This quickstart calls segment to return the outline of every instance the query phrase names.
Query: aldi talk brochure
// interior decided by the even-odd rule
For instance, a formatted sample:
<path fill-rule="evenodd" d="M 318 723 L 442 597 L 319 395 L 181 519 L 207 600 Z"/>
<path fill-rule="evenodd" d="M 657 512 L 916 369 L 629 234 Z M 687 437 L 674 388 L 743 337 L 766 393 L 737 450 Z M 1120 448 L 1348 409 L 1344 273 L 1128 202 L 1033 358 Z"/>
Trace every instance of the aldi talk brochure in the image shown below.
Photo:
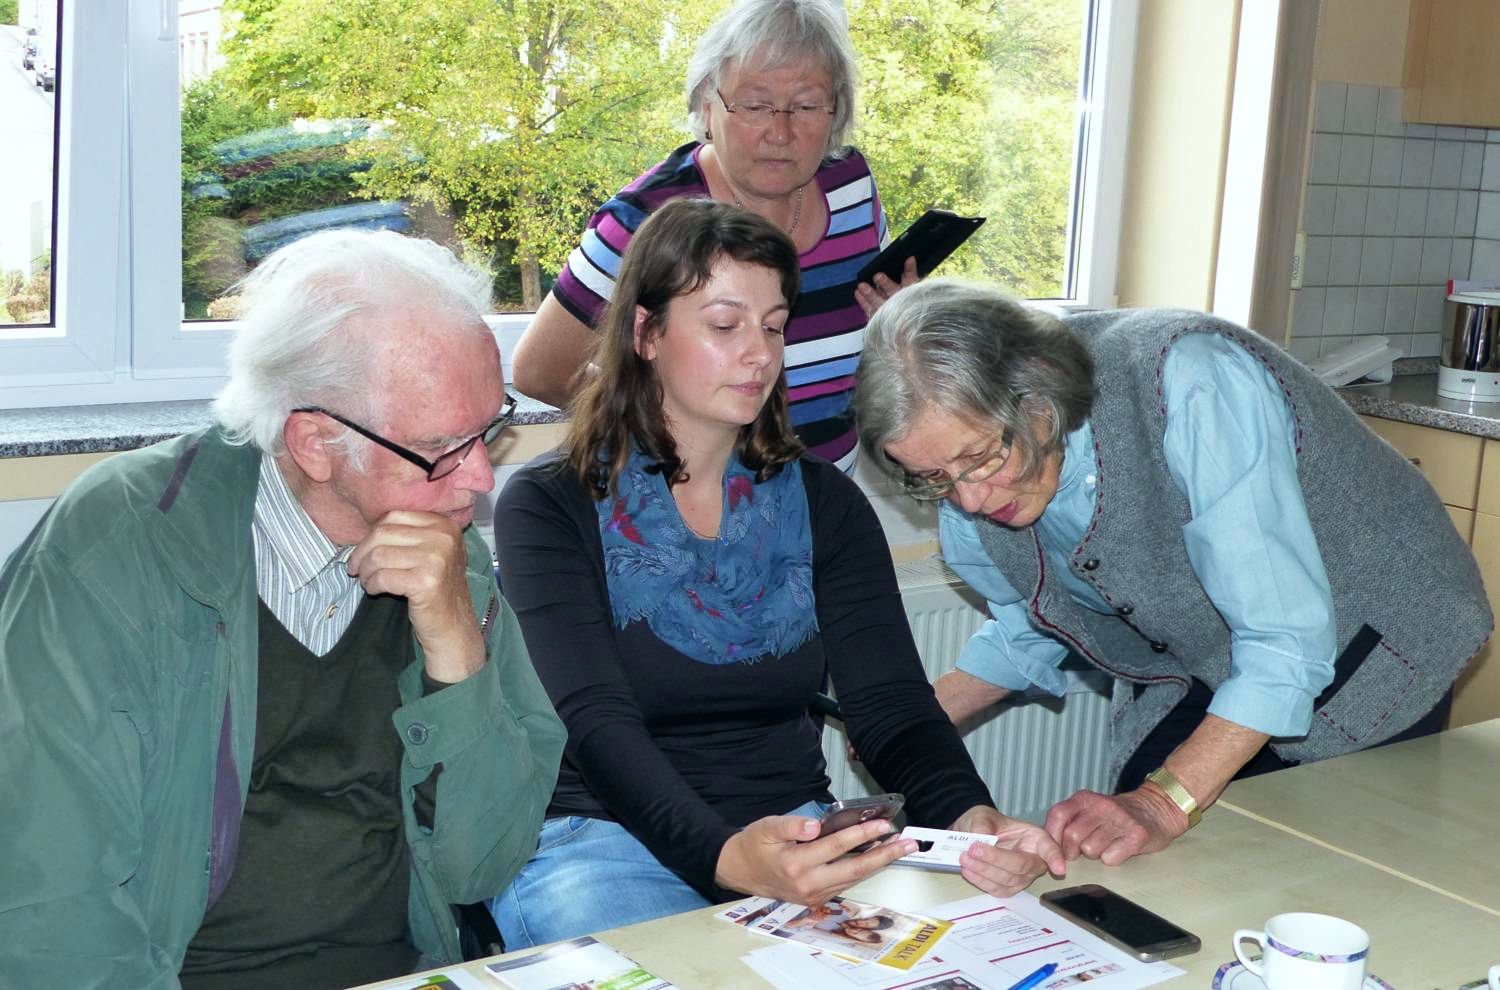
<path fill-rule="evenodd" d="M 859 963 L 869 962 L 903 971 L 912 970 L 952 926 L 950 922 L 838 897 L 813 907 L 753 896 L 733 904 L 715 916 L 764 935 L 793 941 Z"/>

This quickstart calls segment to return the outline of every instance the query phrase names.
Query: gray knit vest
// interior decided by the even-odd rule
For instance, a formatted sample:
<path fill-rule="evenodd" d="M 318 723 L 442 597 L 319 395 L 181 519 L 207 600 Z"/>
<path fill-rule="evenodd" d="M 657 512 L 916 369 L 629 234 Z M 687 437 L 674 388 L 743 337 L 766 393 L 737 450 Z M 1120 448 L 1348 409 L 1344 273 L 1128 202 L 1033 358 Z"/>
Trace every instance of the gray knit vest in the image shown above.
<path fill-rule="evenodd" d="M 1095 397 L 1090 418 L 1098 465 L 1095 513 L 1067 566 L 1117 611 L 1108 616 L 1077 605 L 1048 566 L 1035 533 L 978 519 L 979 536 L 989 555 L 1018 592 L 1028 597 L 1031 620 L 1114 678 L 1111 742 L 1113 780 L 1145 737 L 1186 694 L 1191 676 L 1216 689 L 1230 672 L 1230 630 L 1193 576 L 1181 530 L 1192 519 L 1188 501 L 1169 474 L 1162 446 L 1165 424 L 1161 374 L 1168 348 L 1185 333 L 1216 333 L 1235 341 L 1267 366 L 1284 391 L 1295 421 L 1298 473 L 1310 521 L 1332 589 L 1337 619 L 1338 664 L 1333 685 L 1321 695 L 1307 736 L 1272 741 L 1281 758 L 1302 763 L 1366 748 L 1405 729 L 1432 709 L 1491 633 L 1493 620 L 1477 565 L 1430 485 L 1416 468 L 1367 428 L 1340 398 L 1293 358 L 1261 336 L 1208 315 L 1171 309 L 1081 313 L 1065 321 L 1090 349 L 1095 363 Z"/>

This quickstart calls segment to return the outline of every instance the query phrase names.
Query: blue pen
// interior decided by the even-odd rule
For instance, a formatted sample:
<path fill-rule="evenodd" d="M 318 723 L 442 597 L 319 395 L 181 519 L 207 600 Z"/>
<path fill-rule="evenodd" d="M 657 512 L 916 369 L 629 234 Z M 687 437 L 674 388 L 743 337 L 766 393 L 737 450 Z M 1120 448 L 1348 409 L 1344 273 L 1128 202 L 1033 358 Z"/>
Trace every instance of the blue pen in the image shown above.
<path fill-rule="evenodd" d="M 1010 990 L 1029 990 L 1037 986 L 1054 973 L 1058 967 L 1058 963 L 1047 963 L 1007 989 Z"/>

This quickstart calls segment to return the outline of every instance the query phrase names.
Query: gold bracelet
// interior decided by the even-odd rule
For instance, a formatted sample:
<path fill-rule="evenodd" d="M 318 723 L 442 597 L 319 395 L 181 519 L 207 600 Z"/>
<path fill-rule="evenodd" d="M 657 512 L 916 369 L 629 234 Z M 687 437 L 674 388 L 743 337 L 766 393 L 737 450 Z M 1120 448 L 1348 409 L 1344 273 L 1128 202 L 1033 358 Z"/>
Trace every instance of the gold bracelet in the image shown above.
<path fill-rule="evenodd" d="M 1193 796 L 1173 773 L 1162 766 L 1146 774 L 1146 780 L 1153 782 L 1164 791 L 1168 798 L 1187 816 L 1189 830 L 1201 821 L 1202 812 Z"/>

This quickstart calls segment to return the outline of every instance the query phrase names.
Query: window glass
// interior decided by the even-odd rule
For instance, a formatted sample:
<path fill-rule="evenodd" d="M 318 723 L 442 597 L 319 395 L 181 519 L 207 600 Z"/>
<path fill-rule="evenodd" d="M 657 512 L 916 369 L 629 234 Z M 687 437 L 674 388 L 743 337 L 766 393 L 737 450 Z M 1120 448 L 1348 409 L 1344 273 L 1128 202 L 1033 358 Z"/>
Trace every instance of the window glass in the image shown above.
<path fill-rule="evenodd" d="M 30 336 L 37 326 L 53 323 L 53 285 L 51 256 L 55 199 L 55 153 L 58 46 L 58 9 L 56 0 L 0 0 L 0 102 L 5 151 L 0 154 L 0 337 Z"/>
<path fill-rule="evenodd" d="M 938 273 L 988 279 L 1025 298 L 1060 298 L 1075 295 L 1066 278 L 1071 244 L 1070 192 L 1076 169 L 1080 76 L 1086 49 L 1087 0 L 1033 0 L 999 3 L 970 0 L 848 0 L 847 7 L 863 74 L 861 122 L 856 141 L 872 164 L 894 236 L 932 206 L 987 218 L 986 223 Z"/>
<path fill-rule="evenodd" d="M 233 318 L 232 284 L 275 247 L 311 231 L 343 225 L 392 229 L 444 241 L 494 272 L 497 313 L 534 311 L 597 205 L 687 139 L 682 91 L 688 54 L 705 27 L 729 5 L 725 0 L 638 0 L 620 5 L 586 0 L 510 5 L 484 0 L 326 2 L 322 0 L 181 0 L 183 304 L 187 319 Z M 871 162 L 894 235 L 932 206 L 989 219 L 941 272 L 989 278 L 1024 296 L 1069 297 L 1070 200 L 1077 150 L 1080 69 L 1086 53 L 1088 0 L 845 0 L 863 79 L 853 141 Z"/>

